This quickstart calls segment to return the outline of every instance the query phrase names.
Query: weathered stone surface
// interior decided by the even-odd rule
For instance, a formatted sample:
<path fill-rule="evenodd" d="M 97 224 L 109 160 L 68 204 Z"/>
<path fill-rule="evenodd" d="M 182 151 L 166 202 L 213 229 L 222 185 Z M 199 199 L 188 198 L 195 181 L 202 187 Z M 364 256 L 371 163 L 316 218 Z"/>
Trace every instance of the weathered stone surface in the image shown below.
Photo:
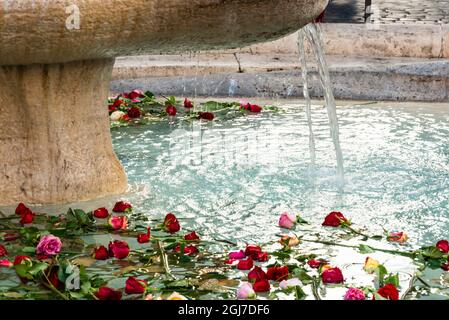
<path fill-rule="evenodd" d="M 127 184 L 125 173 L 112 148 L 107 108 L 105 104 L 108 96 L 108 85 L 114 59 L 76 62 L 62 64 L 19 66 L 4 66 L 0 68 L 0 204 L 12 204 L 24 201 L 31 203 L 60 203 L 89 199 L 125 191 Z"/>
<path fill-rule="evenodd" d="M 122 192 L 126 189 L 126 176 L 112 149 L 107 112 L 105 104 L 113 62 L 116 56 L 150 53 L 194 51 L 221 48 L 233 48 L 282 37 L 313 21 L 324 9 L 329 0 L 75 0 L 0 0 L 0 125 L 0 204 L 11 204 L 21 201 L 31 203 L 52 203 L 85 200 Z M 70 16 L 78 10 L 80 14 L 80 28 L 68 28 L 67 22 L 73 27 Z"/>

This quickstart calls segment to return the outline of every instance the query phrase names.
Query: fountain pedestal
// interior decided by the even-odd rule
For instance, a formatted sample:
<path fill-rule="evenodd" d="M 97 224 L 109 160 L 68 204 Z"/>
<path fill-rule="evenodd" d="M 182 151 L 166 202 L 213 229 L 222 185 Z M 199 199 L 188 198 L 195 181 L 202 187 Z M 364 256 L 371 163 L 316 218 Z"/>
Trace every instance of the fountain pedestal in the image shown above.
<path fill-rule="evenodd" d="M 125 191 L 127 184 L 126 175 L 113 150 L 110 136 L 107 103 L 109 81 L 115 59 L 102 59 L 56 64 L 36 64 L 25 66 L 0 66 L 0 136 L 0 204 L 15 204 L 22 201 L 33 203 L 59 203 L 91 199 Z"/>

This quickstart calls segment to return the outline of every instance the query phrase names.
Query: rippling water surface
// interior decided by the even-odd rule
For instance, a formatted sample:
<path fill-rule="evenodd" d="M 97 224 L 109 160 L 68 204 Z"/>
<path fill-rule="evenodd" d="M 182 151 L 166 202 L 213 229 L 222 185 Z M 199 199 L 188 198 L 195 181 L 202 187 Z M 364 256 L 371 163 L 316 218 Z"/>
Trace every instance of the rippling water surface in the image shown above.
<path fill-rule="evenodd" d="M 279 230 L 276 225 L 279 214 L 284 211 L 299 213 L 312 222 L 319 223 L 327 213 L 333 210 L 342 211 L 354 222 L 380 232 L 384 229 L 406 231 L 414 244 L 431 244 L 438 239 L 448 237 L 449 219 L 449 109 L 440 107 L 374 107 L 363 106 L 339 107 L 340 134 L 345 166 L 345 182 L 343 186 L 336 180 L 336 161 L 325 108 L 318 106 L 313 107 L 312 112 L 317 151 L 316 172 L 310 170 L 308 126 L 303 105 L 284 106 L 280 113 L 266 113 L 213 123 L 186 122 L 170 123 L 164 121 L 145 126 L 113 129 L 112 133 L 115 149 L 128 174 L 131 190 L 127 197 L 139 210 L 157 218 L 170 211 L 189 220 L 189 226 L 209 235 L 243 242 L 270 241 Z"/>

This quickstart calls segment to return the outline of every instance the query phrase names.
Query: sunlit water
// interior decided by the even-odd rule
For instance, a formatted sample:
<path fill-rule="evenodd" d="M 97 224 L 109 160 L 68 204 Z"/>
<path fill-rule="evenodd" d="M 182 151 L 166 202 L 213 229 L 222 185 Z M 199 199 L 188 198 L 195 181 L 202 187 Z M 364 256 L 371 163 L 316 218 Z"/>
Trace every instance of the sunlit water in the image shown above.
<path fill-rule="evenodd" d="M 114 129 L 112 133 L 115 149 L 128 174 L 131 190 L 127 197 L 137 209 L 155 217 L 161 217 L 168 212 L 173 212 L 180 217 L 189 219 L 184 223 L 190 228 L 211 236 L 244 242 L 264 242 L 273 240 L 278 232 L 277 221 L 279 214 L 284 211 L 299 213 L 318 226 L 326 214 L 333 210 L 340 210 L 358 226 L 366 226 L 373 232 L 382 233 L 382 228 L 392 231 L 407 231 L 412 244 L 432 244 L 439 239 L 448 237 L 449 223 L 449 110 L 441 108 L 373 107 L 341 107 L 337 110 L 340 121 L 340 136 L 345 165 L 345 185 L 341 187 L 336 176 L 335 151 L 331 137 L 325 107 L 313 106 L 312 111 L 316 144 L 316 171 L 310 171 L 309 130 L 303 106 L 284 107 L 282 112 L 242 117 L 232 120 L 212 123 L 186 122 L 171 124 L 164 121 L 145 126 Z"/>

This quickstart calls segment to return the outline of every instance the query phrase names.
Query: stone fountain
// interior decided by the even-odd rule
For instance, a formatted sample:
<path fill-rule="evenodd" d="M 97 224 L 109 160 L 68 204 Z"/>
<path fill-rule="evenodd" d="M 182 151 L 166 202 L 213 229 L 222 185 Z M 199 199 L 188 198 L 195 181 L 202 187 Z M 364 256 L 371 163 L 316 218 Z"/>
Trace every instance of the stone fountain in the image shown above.
<path fill-rule="evenodd" d="M 24 202 L 37 204 L 81 201 L 124 192 L 127 186 L 126 175 L 112 148 L 107 107 L 108 88 L 115 57 L 126 55 L 191 51 L 238 47 L 279 38 L 296 30 L 313 21 L 326 7 L 328 0 L 36 0 L 0 0 L 0 204 L 4 205 Z"/>

